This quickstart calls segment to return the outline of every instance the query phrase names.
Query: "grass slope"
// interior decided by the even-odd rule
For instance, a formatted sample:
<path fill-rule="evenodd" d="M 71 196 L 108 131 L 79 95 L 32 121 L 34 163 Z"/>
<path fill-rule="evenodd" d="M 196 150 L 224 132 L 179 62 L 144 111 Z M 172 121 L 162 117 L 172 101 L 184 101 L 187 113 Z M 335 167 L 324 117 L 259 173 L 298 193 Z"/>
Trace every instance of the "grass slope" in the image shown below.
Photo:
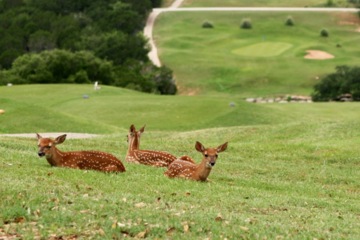
<path fill-rule="evenodd" d="M 182 94 L 194 94 L 218 92 L 234 94 L 249 97 L 272 95 L 299 94 L 310 94 L 314 85 L 319 77 L 335 71 L 337 65 L 351 65 L 360 61 L 358 45 L 360 34 L 355 31 L 358 26 L 342 24 L 347 19 L 358 19 L 353 15 L 334 13 L 298 13 L 294 12 L 286 13 L 263 12 L 259 13 L 249 12 L 183 12 L 179 13 L 169 12 L 160 15 L 157 21 L 154 34 L 162 63 L 173 69 Z M 308 49 L 327 51 L 334 55 L 335 59 L 325 60 L 309 60 L 304 58 Z M 240 24 L 244 18 L 250 18 L 254 29 L 248 30 L 240 29 Z M 294 18 L 295 26 L 291 27 L 285 26 L 284 22 L 290 14 Z M 214 23 L 215 29 L 204 29 L 200 27 L 205 20 Z M 319 33 L 324 27 L 329 31 L 330 37 L 322 38 Z M 338 43 L 342 47 L 337 47 Z"/>
<path fill-rule="evenodd" d="M 26 239 L 40 238 L 115 239 L 146 236 L 151 239 L 242 239 L 280 239 L 357 239 L 360 235 L 359 214 L 359 160 L 357 148 L 360 142 L 360 134 L 352 130 L 360 127 L 358 121 L 291 123 L 281 125 L 222 128 L 183 132 L 148 132 L 143 138 L 142 147 L 149 149 L 165 149 L 177 155 L 188 154 L 199 161 L 201 155 L 194 150 L 194 140 L 199 140 L 207 146 L 217 146 L 225 141 L 230 140 L 229 150 L 221 154 L 207 184 L 181 180 L 170 180 L 163 176 L 163 169 L 125 163 L 127 173 L 114 175 L 50 167 L 45 160 L 36 157 L 36 140 L 1 138 L 0 145 L 0 171 L 2 199 L 0 203 L 0 235 L 15 236 Z M 110 152 L 123 159 L 126 147 L 125 141 L 118 143 L 125 135 L 112 134 L 102 138 L 83 140 L 67 140 L 60 148 L 64 150 L 87 149 L 99 149 Z"/>
<path fill-rule="evenodd" d="M 5 133 L 34 132 L 74 132 L 107 133 L 118 132 L 128 128 L 132 123 L 139 125 L 147 124 L 151 129 L 160 130 L 186 130 L 213 127 L 258 124 L 264 124 L 277 121 L 278 117 L 270 113 L 271 109 L 267 109 L 259 105 L 246 104 L 242 98 L 228 96 L 219 98 L 215 96 L 192 97 L 184 96 L 160 96 L 129 91 L 118 88 L 103 86 L 100 91 L 94 91 L 91 85 L 24 85 L 11 87 L 0 87 L 1 96 L 0 100 L 2 109 L 7 112 L 0 117 L 0 132 Z M 235 103 L 235 107 L 228 106 L 231 102 Z M 90 97 L 87 99 L 83 99 L 84 94 Z"/>
<path fill-rule="evenodd" d="M 38 238 L 119 239 L 123 237 L 185 239 L 250 239 L 268 238 L 303 239 L 317 238 L 356 239 L 360 236 L 359 213 L 360 209 L 359 160 L 357 148 L 360 142 L 359 125 L 357 109 L 358 103 L 298 104 L 250 104 L 237 99 L 234 109 L 227 106 L 230 97 L 191 96 L 164 97 L 138 93 L 111 87 L 103 87 L 99 92 L 92 92 L 91 85 L 46 85 L 24 86 L 9 88 L 0 87 L 1 105 L 6 111 L 0 118 L 0 126 L 8 132 L 34 132 L 39 128 L 44 131 L 60 131 L 66 129 L 76 131 L 93 129 L 97 133 L 113 132 L 94 139 L 68 140 L 58 147 L 66 151 L 85 149 L 100 150 L 111 153 L 124 160 L 127 147 L 125 136 L 130 123 L 148 124 L 141 143 L 141 149 L 166 150 L 178 156 L 188 154 L 200 162 L 200 154 L 193 149 L 196 140 L 213 147 L 229 140 L 229 149 L 221 154 L 207 184 L 174 179 L 170 180 L 163 176 L 164 169 L 124 163 L 127 169 L 126 173 L 116 175 L 49 167 L 47 161 L 37 158 L 36 139 L 0 137 L 0 190 L 2 197 L 0 204 L 0 236 L 28 239 Z M 183 124 L 183 119 L 198 119 L 193 123 Z M 88 94 L 90 99 L 82 99 L 82 94 Z M 177 104 L 167 110 L 167 104 Z M 182 116 L 176 119 L 179 110 Z"/>

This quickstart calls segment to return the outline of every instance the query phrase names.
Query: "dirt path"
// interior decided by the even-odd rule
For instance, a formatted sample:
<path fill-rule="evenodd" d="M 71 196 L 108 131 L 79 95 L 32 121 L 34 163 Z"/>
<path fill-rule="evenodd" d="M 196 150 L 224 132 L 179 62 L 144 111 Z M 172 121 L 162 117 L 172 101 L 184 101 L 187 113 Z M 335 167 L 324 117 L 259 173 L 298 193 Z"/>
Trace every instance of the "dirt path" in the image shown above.
<path fill-rule="evenodd" d="M 153 29 L 156 17 L 162 12 L 166 10 L 166 8 L 156 8 L 158 9 L 153 9 L 147 20 L 146 25 L 144 29 L 144 35 L 149 39 L 149 43 L 151 47 L 151 50 L 148 55 L 149 59 L 153 62 L 153 64 L 159 67 L 161 66 L 161 63 L 158 54 L 157 48 L 154 41 L 153 36 Z M 168 9 L 175 9 L 179 7 L 182 3 L 185 0 L 177 0 L 172 3 L 172 4 Z"/>

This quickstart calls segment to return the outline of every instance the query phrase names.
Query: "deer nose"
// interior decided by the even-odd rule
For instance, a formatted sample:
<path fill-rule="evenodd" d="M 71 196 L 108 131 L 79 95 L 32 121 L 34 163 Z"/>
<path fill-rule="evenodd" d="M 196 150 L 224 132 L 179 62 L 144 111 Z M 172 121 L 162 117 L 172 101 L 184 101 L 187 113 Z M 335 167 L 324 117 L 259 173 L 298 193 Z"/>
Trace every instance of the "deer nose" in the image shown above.
<path fill-rule="evenodd" d="M 43 152 L 38 152 L 38 156 L 41 157 L 45 156 L 45 153 Z"/>
<path fill-rule="evenodd" d="M 212 166 L 215 166 L 216 162 L 210 162 L 211 167 Z"/>

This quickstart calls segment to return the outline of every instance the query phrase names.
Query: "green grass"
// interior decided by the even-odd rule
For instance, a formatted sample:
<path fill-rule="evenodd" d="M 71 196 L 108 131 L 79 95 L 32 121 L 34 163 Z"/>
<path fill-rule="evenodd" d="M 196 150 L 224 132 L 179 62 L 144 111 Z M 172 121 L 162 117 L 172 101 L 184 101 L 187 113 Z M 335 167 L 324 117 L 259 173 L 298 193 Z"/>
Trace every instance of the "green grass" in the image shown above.
<path fill-rule="evenodd" d="M 173 69 L 182 92 L 202 94 L 193 96 L 157 96 L 103 85 L 100 91 L 94 91 L 92 85 L 26 85 L 0 88 L 0 109 L 6 110 L 0 117 L 0 133 L 34 133 L 34 139 L 0 137 L 0 239 L 112 239 L 133 238 L 166 239 L 360 239 L 360 184 L 358 147 L 360 143 L 359 103 L 265 104 L 254 104 L 243 101 L 246 96 L 266 96 L 291 93 L 309 94 L 317 76 L 333 71 L 336 65 L 359 62 L 358 35 L 353 32 L 353 26 L 338 25 L 338 15 L 317 13 L 316 18 L 311 14 L 292 13 L 296 25 L 290 28 L 283 26 L 288 14 L 266 13 L 173 13 L 160 15 L 155 34 L 163 62 Z M 111 153 L 124 161 L 127 146 L 126 137 L 130 124 L 147 125 L 141 141 L 141 149 L 165 150 L 178 156 L 188 155 L 199 161 L 201 156 L 194 148 L 195 141 L 200 141 L 207 147 L 214 147 L 229 140 L 229 148 L 219 155 L 219 159 L 210 176 L 210 182 L 204 183 L 165 178 L 164 169 L 132 164 L 123 161 L 127 171 L 119 175 L 50 167 L 46 160 L 37 156 L 35 132 L 72 132 L 99 133 L 100 137 L 89 139 L 67 139 L 59 148 L 64 151 L 79 150 L 100 150 Z M 336 59 L 325 61 L 309 61 L 302 58 L 308 48 L 324 50 L 336 55 Z M 239 29 L 241 18 L 251 18 L 254 27 L 251 31 Z M 210 20 L 216 26 L 212 30 L 200 28 L 203 20 Z M 317 36 L 324 26 L 330 31 L 330 38 L 322 39 Z M 339 42 L 343 48 L 334 47 Z"/>
<path fill-rule="evenodd" d="M 358 147 L 360 140 L 358 114 L 359 103 L 283 104 L 251 104 L 237 98 L 235 108 L 227 107 L 230 96 L 180 96 L 164 97 L 138 93 L 117 88 L 103 86 L 99 92 L 93 92 L 90 85 L 35 85 L 35 86 L 0 87 L 0 106 L 7 111 L 0 118 L 0 127 L 8 132 L 36 132 L 38 127 L 43 131 L 61 132 L 66 129 L 78 132 L 94 128 L 91 132 L 104 134 L 97 138 L 91 139 L 66 140 L 59 148 L 65 151 L 88 149 L 100 150 L 111 153 L 123 160 L 127 149 L 126 136 L 130 124 L 147 125 L 141 144 L 142 149 L 166 150 L 178 156 L 186 154 L 200 161 L 200 154 L 193 148 L 196 140 L 211 148 L 229 140 L 229 148 L 219 155 L 219 159 L 210 176 L 210 182 L 204 183 L 165 178 L 164 169 L 124 163 L 128 172 L 119 175 L 50 167 L 45 159 L 37 157 L 36 138 L 31 139 L 0 137 L 0 193 L 0 234 L 25 239 L 41 238 L 116 239 L 139 236 L 145 233 L 148 239 L 302 239 L 358 239 L 360 235 L 359 212 L 360 184 Z M 82 94 L 88 94 L 91 98 L 82 100 Z M 183 119 L 190 119 L 196 121 L 185 124 Z M 182 115 L 178 118 L 174 117 L 179 110 Z M 177 105 L 166 108 L 169 103 Z M 142 112 L 139 105 L 145 105 Z"/>
<path fill-rule="evenodd" d="M 251 97 L 271 95 L 302 94 L 309 95 L 312 91 L 313 85 L 324 75 L 334 72 L 336 66 L 345 64 L 350 65 L 360 61 L 360 53 L 357 44 L 360 40 L 360 36 L 356 31 L 356 25 L 345 25 L 340 23 L 353 15 L 333 13 L 285 13 L 263 12 L 259 13 L 249 12 L 170 12 L 161 14 L 157 20 L 154 34 L 162 63 L 173 69 L 180 88 L 180 92 L 184 94 L 196 94 L 220 92 L 245 97 Z M 309 60 L 304 58 L 308 49 L 322 50 L 331 53 L 336 58 L 327 60 Z M 241 21 L 246 18 L 250 18 L 254 28 L 245 30 L 240 28 Z M 214 29 L 202 29 L 201 24 L 205 21 L 211 21 L 214 25 Z M 290 14 L 294 18 L 295 26 L 285 26 L 285 21 Z M 320 31 L 323 27 L 329 31 L 330 37 L 326 38 L 320 37 Z M 337 47 L 338 43 L 343 47 Z"/>
<path fill-rule="evenodd" d="M 325 6 L 329 2 L 326 0 L 290 0 L 292 1 L 284 0 L 256 0 L 258 1 L 250 0 L 240 0 L 242 1 L 236 0 L 185 0 L 182 7 L 321 7 Z M 353 6 L 346 1 L 348 0 L 337 0 L 332 2 L 339 7 L 351 7 Z"/>

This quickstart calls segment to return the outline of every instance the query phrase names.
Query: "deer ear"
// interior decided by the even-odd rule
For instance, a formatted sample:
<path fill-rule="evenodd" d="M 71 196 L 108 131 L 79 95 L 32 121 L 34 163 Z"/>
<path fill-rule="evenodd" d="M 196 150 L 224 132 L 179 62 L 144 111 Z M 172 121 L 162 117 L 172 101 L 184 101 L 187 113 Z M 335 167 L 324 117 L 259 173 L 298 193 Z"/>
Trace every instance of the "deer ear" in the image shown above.
<path fill-rule="evenodd" d="M 130 132 L 135 132 L 136 130 L 134 125 L 132 124 L 130 127 Z"/>
<path fill-rule="evenodd" d="M 205 148 L 201 143 L 197 141 L 195 145 L 195 149 L 200 152 L 202 152 L 206 149 Z"/>
<path fill-rule="evenodd" d="M 228 145 L 228 142 L 225 143 L 217 147 L 217 151 L 218 153 L 222 152 L 226 150 Z"/>
<path fill-rule="evenodd" d="M 38 140 L 42 138 L 41 135 L 40 136 L 37 132 L 36 135 Z"/>
<path fill-rule="evenodd" d="M 64 135 L 58 136 L 55 140 L 55 144 L 60 144 L 64 142 L 66 138 L 67 135 L 65 133 Z"/>
<path fill-rule="evenodd" d="M 146 124 L 138 131 L 141 133 L 143 133 L 145 129 L 146 125 Z"/>

